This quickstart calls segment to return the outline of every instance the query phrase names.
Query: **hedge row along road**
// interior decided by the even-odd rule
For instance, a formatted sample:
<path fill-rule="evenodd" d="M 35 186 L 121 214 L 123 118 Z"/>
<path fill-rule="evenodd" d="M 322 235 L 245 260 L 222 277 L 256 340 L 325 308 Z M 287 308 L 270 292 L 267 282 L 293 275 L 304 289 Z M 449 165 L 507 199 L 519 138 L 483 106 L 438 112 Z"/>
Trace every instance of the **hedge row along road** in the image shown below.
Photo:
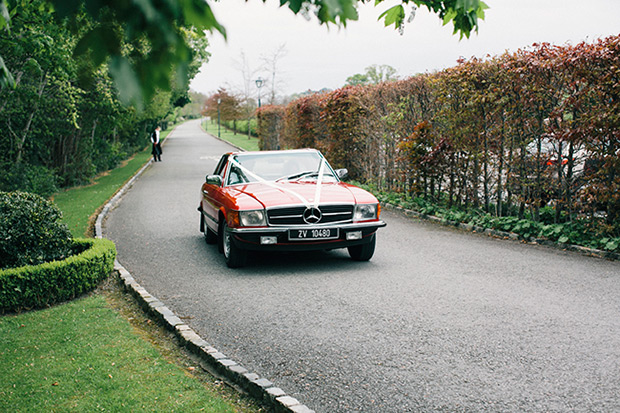
<path fill-rule="evenodd" d="M 206 245 L 199 230 L 198 193 L 206 174 L 212 172 L 220 155 L 231 148 L 201 131 L 197 120 L 180 125 L 168 138 L 161 163 L 153 163 L 109 215 L 103 234 L 117 243 L 118 259 L 147 290 L 161 300 L 212 345 L 250 370 L 256 371 L 316 412 L 491 411 L 620 411 L 620 321 L 617 304 L 620 300 L 620 263 L 512 241 L 500 240 L 405 218 L 396 212 L 384 211 L 383 217 L 388 226 L 379 233 L 376 254 L 368 264 L 351 261 L 345 251 L 256 256 L 244 270 L 229 270 L 214 246 Z"/>

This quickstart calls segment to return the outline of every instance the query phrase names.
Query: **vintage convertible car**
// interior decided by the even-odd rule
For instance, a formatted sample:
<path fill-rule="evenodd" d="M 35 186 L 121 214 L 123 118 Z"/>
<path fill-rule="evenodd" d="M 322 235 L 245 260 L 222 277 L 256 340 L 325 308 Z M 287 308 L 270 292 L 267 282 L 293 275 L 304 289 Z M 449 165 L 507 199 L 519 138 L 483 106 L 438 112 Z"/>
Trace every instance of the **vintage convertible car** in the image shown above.
<path fill-rule="evenodd" d="M 386 225 L 379 219 L 380 206 L 376 198 L 368 192 L 355 186 L 340 181 L 348 172 L 344 169 L 334 171 L 319 151 L 311 149 L 295 150 L 226 153 L 221 158 L 213 174 L 206 176 L 206 181 L 202 186 L 201 201 L 198 209 L 201 213 L 200 228 L 208 244 L 218 244 L 220 252 L 224 253 L 227 265 L 232 268 L 245 266 L 248 251 L 296 251 L 347 248 L 353 260 L 368 261 L 374 253 L 377 229 Z"/>

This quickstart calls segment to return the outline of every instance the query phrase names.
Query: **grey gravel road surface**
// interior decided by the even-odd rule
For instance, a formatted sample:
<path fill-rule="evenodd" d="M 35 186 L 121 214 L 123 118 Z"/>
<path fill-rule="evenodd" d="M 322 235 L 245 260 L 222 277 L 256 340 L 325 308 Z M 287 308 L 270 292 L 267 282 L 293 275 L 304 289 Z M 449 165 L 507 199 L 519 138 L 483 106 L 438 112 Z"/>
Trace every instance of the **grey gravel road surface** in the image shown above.
<path fill-rule="evenodd" d="M 127 193 L 105 222 L 104 235 L 117 243 L 118 258 L 139 283 L 168 306 L 204 338 L 223 353 L 270 380 L 316 412 L 411 412 L 444 411 L 561 412 L 620 411 L 620 264 L 554 249 L 489 238 L 413 220 L 386 210 L 382 216 L 389 226 L 379 230 L 376 254 L 369 263 L 353 262 L 344 250 L 318 253 L 253 255 L 247 268 L 230 270 L 215 246 L 206 245 L 199 230 L 199 190 L 206 174 L 212 172 L 220 155 L 232 148 L 202 132 L 196 120 L 179 126 L 168 138 L 161 163 L 154 163 Z"/>

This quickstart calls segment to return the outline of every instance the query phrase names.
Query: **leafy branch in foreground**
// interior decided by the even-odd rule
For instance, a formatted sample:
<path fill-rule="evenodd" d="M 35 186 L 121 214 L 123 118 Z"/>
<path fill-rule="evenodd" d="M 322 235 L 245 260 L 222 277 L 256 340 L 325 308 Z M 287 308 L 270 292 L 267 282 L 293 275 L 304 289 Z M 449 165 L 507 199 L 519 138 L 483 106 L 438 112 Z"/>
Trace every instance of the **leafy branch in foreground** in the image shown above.
<path fill-rule="evenodd" d="M 188 75 L 195 53 L 201 53 L 200 49 L 191 47 L 200 38 L 206 38 L 206 33 L 218 32 L 226 38 L 225 28 L 215 17 L 209 3 L 203 0 L 145 0 L 130 2 L 123 0 L 110 0 L 105 2 L 80 0 L 39 0 L 41 7 L 53 12 L 58 19 L 66 21 L 80 34 L 80 39 L 74 49 L 74 57 L 87 57 L 92 60 L 94 70 L 105 62 L 124 103 L 132 103 L 140 106 L 143 101 L 150 99 L 157 89 L 170 90 L 175 86 L 187 85 L 189 81 Z M 454 32 L 467 37 L 478 28 L 478 19 L 483 19 L 486 4 L 479 0 L 401 0 L 401 4 L 394 6 L 380 16 L 387 26 L 392 25 L 401 30 L 405 21 L 405 6 L 411 6 L 413 14 L 418 7 L 424 6 L 441 18 L 445 24 L 453 22 Z M 315 15 L 321 24 L 335 24 L 346 28 L 347 21 L 358 20 L 357 6 L 361 3 L 366 3 L 371 0 L 280 0 L 281 7 L 285 5 L 295 14 Z M 10 30 L 10 21 L 24 6 L 24 0 L 0 0 L 0 30 Z M 0 55 L 0 87 L 14 87 L 16 81 Z M 96 24 L 84 31 L 79 23 L 83 15 L 89 16 Z M 375 6 L 382 4 L 384 0 L 375 0 Z"/>

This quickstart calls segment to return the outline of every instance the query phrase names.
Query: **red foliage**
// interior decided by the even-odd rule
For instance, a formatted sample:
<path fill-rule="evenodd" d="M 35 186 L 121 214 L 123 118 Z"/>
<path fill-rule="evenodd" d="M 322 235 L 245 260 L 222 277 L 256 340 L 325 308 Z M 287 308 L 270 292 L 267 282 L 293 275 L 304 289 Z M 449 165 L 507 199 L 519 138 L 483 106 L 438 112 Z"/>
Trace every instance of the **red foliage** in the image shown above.
<path fill-rule="evenodd" d="M 284 130 L 277 135 L 282 147 L 315 147 L 323 151 L 336 167 L 348 167 L 352 177 L 392 188 L 402 187 L 421 194 L 444 194 L 453 202 L 478 205 L 482 199 L 485 209 L 502 214 L 517 206 L 520 214 L 528 207 L 535 217 L 539 207 L 549 202 L 556 208 L 558 217 L 562 209 L 572 216 L 590 214 L 602 208 L 620 235 L 620 35 L 573 46 L 556 46 L 545 43 L 483 61 L 478 59 L 462 60 L 457 66 L 437 73 L 420 75 L 405 80 L 372 86 L 345 87 L 329 93 L 306 96 L 291 103 L 285 108 Z M 266 128 L 264 133 L 276 133 L 274 128 Z"/>

